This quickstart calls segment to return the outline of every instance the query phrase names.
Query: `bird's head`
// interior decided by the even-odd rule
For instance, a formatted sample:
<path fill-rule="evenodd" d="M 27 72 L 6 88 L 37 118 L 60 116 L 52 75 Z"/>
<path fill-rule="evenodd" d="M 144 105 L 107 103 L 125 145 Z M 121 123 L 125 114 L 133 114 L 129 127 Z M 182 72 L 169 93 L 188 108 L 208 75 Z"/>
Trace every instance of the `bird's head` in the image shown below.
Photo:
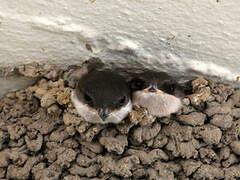
<path fill-rule="evenodd" d="M 165 93 L 173 95 L 178 97 L 182 97 L 184 95 L 184 91 L 183 87 L 176 82 L 173 78 L 166 73 L 164 72 L 156 72 L 149 71 L 139 74 L 131 80 L 130 84 L 130 88 L 132 92 L 138 91 L 142 91 L 146 93 L 152 93 L 163 94 Z"/>
<path fill-rule="evenodd" d="M 181 106 L 181 100 L 178 98 L 183 96 L 184 94 L 183 88 L 170 76 L 166 73 L 164 72 L 160 72 L 144 71 L 146 72 L 142 73 L 135 75 L 135 76 L 130 83 L 130 85 L 133 97 L 132 97 L 134 106 L 135 105 L 139 105 L 139 106 L 147 108 L 150 113 L 151 114 L 159 117 L 166 116 L 177 111 L 178 111 Z"/>
<path fill-rule="evenodd" d="M 132 106 L 130 98 L 130 92 L 126 82 L 123 77 L 113 72 L 109 71 L 92 71 L 81 78 L 77 82 L 77 84 L 72 96 L 72 100 L 80 115 L 84 117 L 87 121 L 101 123 L 118 123 L 127 116 L 129 111 L 131 110 Z M 89 117 L 91 113 L 95 117 Z"/>

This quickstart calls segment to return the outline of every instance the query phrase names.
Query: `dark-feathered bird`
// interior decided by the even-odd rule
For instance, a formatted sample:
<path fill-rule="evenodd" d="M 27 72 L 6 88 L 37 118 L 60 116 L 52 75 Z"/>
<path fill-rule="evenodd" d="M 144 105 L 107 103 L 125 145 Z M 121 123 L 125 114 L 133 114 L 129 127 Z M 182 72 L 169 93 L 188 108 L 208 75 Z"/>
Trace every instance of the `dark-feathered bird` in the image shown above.
<path fill-rule="evenodd" d="M 77 80 L 76 85 L 71 97 L 72 101 L 78 112 L 85 120 L 94 123 L 100 123 L 104 124 L 109 123 L 118 123 L 122 121 L 128 114 L 132 109 L 132 104 L 130 98 L 130 91 L 125 79 L 121 76 L 113 72 L 109 71 L 100 71 L 94 70 L 84 75 L 79 79 Z"/>
<path fill-rule="evenodd" d="M 145 73 L 136 74 L 130 83 L 132 92 L 133 105 L 138 105 L 138 106 L 146 108 L 152 116 L 153 115 L 159 117 L 167 116 L 178 111 L 181 106 L 181 101 L 179 97 L 184 95 L 182 87 L 170 76 L 167 73 L 161 72 L 146 71 Z"/>

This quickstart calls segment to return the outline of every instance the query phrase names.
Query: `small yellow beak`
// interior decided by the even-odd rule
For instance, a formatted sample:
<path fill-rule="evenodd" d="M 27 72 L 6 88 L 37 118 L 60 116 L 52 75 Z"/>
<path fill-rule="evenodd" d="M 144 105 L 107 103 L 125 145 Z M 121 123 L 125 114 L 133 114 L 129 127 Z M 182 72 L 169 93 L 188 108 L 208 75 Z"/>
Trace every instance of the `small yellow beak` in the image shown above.
<path fill-rule="evenodd" d="M 148 89 L 143 89 L 143 92 L 148 93 L 149 92 Z"/>
<path fill-rule="evenodd" d="M 161 90 L 157 90 L 157 93 L 160 94 L 164 94 L 165 92 Z"/>
<path fill-rule="evenodd" d="M 155 93 L 160 94 L 164 94 L 164 91 L 160 90 L 157 89 Z M 148 90 L 150 89 L 148 88 L 147 88 L 143 90 L 146 94 L 147 93 L 152 92 Z"/>

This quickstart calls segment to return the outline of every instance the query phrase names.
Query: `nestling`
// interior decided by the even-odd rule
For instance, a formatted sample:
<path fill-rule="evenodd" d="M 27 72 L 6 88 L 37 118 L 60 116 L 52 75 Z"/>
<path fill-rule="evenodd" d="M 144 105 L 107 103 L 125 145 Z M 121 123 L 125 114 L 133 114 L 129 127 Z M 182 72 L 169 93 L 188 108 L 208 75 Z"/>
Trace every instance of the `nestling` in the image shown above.
<path fill-rule="evenodd" d="M 88 122 L 105 124 L 108 123 L 120 123 L 128 114 L 132 109 L 132 105 L 130 97 L 130 91 L 125 79 L 121 76 L 111 71 L 106 71 L 108 70 L 102 71 L 94 70 L 84 75 L 79 79 L 78 79 L 74 90 L 71 96 L 72 101 L 79 114 Z"/>
<path fill-rule="evenodd" d="M 167 116 L 178 111 L 181 107 L 181 101 L 180 97 L 184 95 L 182 87 L 170 76 L 167 73 L 161 72 L 145 71 L 147 72 L 136 74 L 130 83 L 132 92 L 132 98 L 133 104 L 142 107 L 147 108 L 150 114 L 154 116 L 159 117 Z"/>

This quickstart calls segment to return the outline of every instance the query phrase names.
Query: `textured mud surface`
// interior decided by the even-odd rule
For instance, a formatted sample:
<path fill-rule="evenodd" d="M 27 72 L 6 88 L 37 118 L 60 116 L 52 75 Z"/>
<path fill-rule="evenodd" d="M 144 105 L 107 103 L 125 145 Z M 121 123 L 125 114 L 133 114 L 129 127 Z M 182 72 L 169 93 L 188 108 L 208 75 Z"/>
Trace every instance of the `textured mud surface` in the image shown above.
<path fill-rule="evenodd" d="M 240 179 L 239 157 L 240 153 L 240 90 L 235 90 L 230 86 L 213 82 L 200 78 L 189 83 L 190 95 L 183 99 L 183 108 L 177 113 L 169 117 L 157 119 L 149 118 L 145 109 L 136 108 L 124 122 L 118 125 L 96 125 L 85 122 L 76 112 L 70 101 L 71 89 L 64 84 L 64 72 L 58 70 L 42 74 L 34 67 L 21 68 L 23 74 L 31 76 L 41 77 L 37 84 L 22 90 L 8 94 L 0 100 L 0 179 L 60 179 L 71 180 L 86 179 L 105 180 L 110 179 L 114 180 L 121 179 L 199 179 Z"/>

